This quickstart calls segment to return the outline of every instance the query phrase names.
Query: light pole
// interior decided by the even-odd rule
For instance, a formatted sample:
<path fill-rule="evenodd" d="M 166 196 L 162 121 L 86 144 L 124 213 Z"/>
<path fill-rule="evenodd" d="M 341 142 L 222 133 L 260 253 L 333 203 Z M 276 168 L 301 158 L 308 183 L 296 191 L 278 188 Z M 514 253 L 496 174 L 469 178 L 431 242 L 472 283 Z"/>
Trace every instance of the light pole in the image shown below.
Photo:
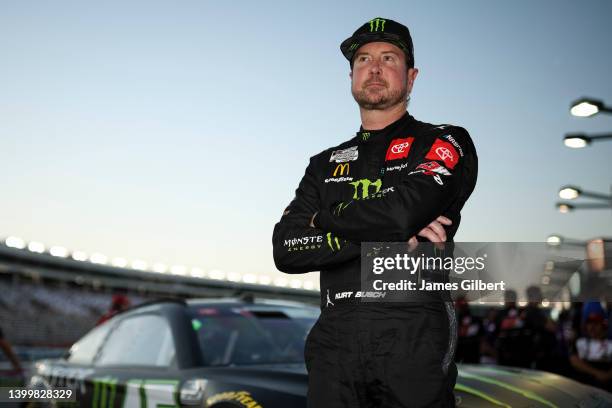
<path fill-rule="evenodd" d="M 605 106 L 602 101 L 591 98 L 585 98 L 587 97 L 576 100 L 572 103 L 570 108 L 570 112 L 573 116 L 582 117 L 589 117 L 601 112 L 608 113 L 612 113 L 612 107 Z"/>
<path fill-rule="evenodd" d="M 576 209 L 608 209 L 612 208 L 612 194 L 608 195 L 601 193 L 586 191 L 583 190 L 579 187 L 571 185 L 567 185 L 560 188 L 558 194 L 561 199 L 568 200 L 574 200 L 582 196 L 582 197 L 591 198 L 603 201 L 604 202 L 580 203 L 558 202 L 555 204 L 560 213 L 568 213 Z"/>
<path fill-rule="evenodd" d="M 585 241 L 565 237 L 558 234 L 552 234 L 548 236 L 546 241 L 548 245 L 556 247 L 563 245 L 566 246 L 570 246 L 583 247 L 588 243 Z"/>
<path fill-rule="evenodd" d="M 576 186 L 571 185 L 567 185 L 562 187 L 559 191 L 559 198 L 567 200 L 572 200 L 582 196 L 583 197 L 592 198 L 607 201 L 608 205 L 612 206 L 612 195 L 608 195 L 600 193 L 595 192 L 585 191 L 580 188 Z"/>
<path fill-rule="evenodd" d="M 580 209 L 609 209 L 611 208 L 610 204 L 602 203 L 586 203 L 572 204 L 564 202 L 556 202 L 556 206 L 560 213 L 568 213 L 575 210 Z"/>
<path fill-rule="evenodd" d="M 564 138 L 564 143 L 566 147 L 573 148 L 583 148 L 595 141 L 612 140 L 612 133 L 593 134 L 589 135 L 580 133 L 576 133 L 574 134 L 567 134 Z"/>

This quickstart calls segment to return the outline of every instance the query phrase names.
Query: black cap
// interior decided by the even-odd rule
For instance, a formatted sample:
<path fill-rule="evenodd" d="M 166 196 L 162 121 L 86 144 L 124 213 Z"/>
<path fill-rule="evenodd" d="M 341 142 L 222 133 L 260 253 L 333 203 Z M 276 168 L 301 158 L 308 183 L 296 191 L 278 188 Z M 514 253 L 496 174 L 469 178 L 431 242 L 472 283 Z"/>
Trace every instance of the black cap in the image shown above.
<path fill-rule="evenodd" d="M 414 53 L 412 39 L 408 28 L 402 24 L 389 19 L 378 17 L 367 22 L 355 31 L 352 36 L 341 43 L 340 47 L 341 51 L 352 66 L 352 60 L 358 48 L 368 43 L 381 41 L 391 43 L 397 46 L 405 52 L 407 65 L 410 68 L 414 67 Z"/>

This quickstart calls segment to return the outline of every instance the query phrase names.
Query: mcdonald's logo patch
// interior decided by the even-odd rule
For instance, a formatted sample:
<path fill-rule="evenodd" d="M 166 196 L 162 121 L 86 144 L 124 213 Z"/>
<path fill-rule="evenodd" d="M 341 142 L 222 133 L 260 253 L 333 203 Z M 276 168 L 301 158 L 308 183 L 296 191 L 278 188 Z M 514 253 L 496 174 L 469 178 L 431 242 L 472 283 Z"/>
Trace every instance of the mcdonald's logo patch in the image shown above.
<path fill-rule="evenodd" d="M 333 173 L 333 177 L 348 175 L 350 171 L 350 164 L 348 163 L 341 163 L 336 166 L 335 169 Z"/>

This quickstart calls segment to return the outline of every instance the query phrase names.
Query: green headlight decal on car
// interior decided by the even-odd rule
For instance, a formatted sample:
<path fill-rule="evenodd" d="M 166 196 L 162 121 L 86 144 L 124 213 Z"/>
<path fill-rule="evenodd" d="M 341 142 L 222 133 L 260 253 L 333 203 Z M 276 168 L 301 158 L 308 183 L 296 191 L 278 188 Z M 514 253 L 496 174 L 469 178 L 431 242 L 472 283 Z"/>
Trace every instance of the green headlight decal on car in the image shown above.
<path fill-rule="evenodd" d="M 523 395 L 525 398 L 540 402 L 542 404 L 552 408 L 559 408 L 558 406 L 551 402 L 530 391 L 524 390 L 504 382 L 489 378 L 473 374 L 468 373 L 462 370 L 459 370 L 459 375 L 464 378 L 469 378 L 473 379 L 498 386 L 519 394 Z"/>
<path fill-rule="evenodd" d="M 179 408 L 179 403 L 178 388 L 179 380 L 151 379 L 130 379 L 125 384 L 125 391 L 123 397 L 123 401 L 118 404 L 116 402 L 118 379 L 111 377 L 100 377 L 92 379 L 94 387 L 91 408 L 109 408 L 118 406 L 126 408 L 133 407 L 152 407 Z"/>
<path fill-rule="evenodd" d="M 474 395 L 483 399 L 493 404 L 506 408 L 512 408 L 511 406 L 500 401 L 487 394 L 476 389 L 462 384 L 458 383 L 454 386 L 456 391 L 460 391 Z"/>
<path fill-rule="evenodd" d="M 199 331 L 201 329 L 202 325 L 202 324 L 199 320 L 195 319 L 194 319 L 192 321 L 192 326 L 195 331 Z"/>

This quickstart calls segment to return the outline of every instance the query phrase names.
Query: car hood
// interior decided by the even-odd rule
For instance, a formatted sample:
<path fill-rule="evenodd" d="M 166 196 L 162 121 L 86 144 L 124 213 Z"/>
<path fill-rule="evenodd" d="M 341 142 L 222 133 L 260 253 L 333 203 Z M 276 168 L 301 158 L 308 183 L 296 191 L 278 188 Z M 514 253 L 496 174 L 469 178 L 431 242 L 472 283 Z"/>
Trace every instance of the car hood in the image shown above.
<path fill-rule="evenodd" d="M 560 407 L 602 408 L 612 406 L 612 394 L 556 374 L 541 371 L 508 367 L 460 364 L 458 370 L 455 393 L 458 398 L 458 407 L 515 406 Z M 263 388 L 273 389 L 278 392 L 284 392 L 289 394 L 305 396 L 307 389 L 307 373 L 304 364 L 293 364 L 289 365 L 265 365 L 213 368 L 207 370 L 207 375 L 223 381 L 243 384 Z"/>
<path fill-rule="evenodd" d="M 523 406 L 546 407 L 585 407 L 595 408 L 612 406 L 612 394 L 596 388 L 586 385 L 556 374 L 541 371 L 518 368 L 482 365 L 470 365 L 464 364 L 458 366 L 458 376 L 455 389 L 456 394 L 462 399 L 457 405 L 461 407 L 481 406 L 475 403 L 476 400 L 485 401 L 491 406 Z"/>

